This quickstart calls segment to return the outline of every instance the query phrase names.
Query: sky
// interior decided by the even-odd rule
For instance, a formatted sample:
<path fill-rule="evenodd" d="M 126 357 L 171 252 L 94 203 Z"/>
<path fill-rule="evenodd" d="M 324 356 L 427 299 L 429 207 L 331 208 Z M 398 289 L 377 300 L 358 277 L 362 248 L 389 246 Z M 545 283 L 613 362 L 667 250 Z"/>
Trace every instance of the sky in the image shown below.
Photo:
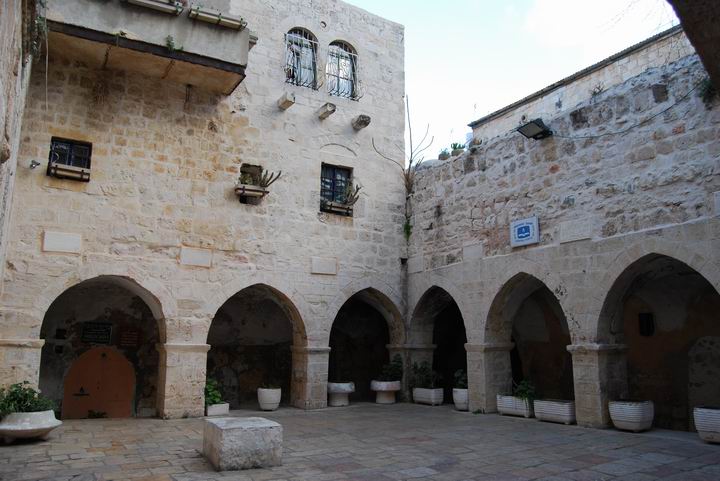
<path fill-rule="evenodd" d="M 671 7 L 663 0 L 409 0 L 345 0 L 350 3 L 405 26 L 405 56 L 406 92 L 410 99 L 411 119 L 415 138 L 429 126 L 434 141 L 425 158 L 435 158 L 440 150 L 453 142 L 466 142 L 467 124 L 678 23 Z"/>

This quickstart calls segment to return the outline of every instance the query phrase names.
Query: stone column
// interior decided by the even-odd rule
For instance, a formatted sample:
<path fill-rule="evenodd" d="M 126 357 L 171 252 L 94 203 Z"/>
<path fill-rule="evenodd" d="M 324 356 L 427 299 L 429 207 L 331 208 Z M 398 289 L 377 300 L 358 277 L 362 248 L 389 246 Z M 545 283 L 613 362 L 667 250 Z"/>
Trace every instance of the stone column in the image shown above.
<path fill-rule="evenodd" d="M 330 347 L 292 347 L 292 385 L 291 402 L 293 406 L 303 409 L 318 409 L 327 407 L 327 389 Z"/>
<path fill-rule="evenodd" d="M 608 407 L 608 401 L 622 397 L 628 397 L 626 357 L 626 346 L 615 344 L 597 344 L 589 343 L 569 345 L 566 349 L 572 354 L 577 423 L 582 426 L 599 428 L 610 426 Z"/>
<path fill-rule="evenodd" d="M 496 395 L 509 392 L 512 387 L 512 374 L 510 352 L 515 345 L 511 343 L 493 343 L 473 344 L 467 343 L 465 347 L 467 354 L 469 401 L 469 408 L 470 412 L 478 410 L 484 413 L 492 413 L 497 411 Z"/>
<path fill-rule="evenodd" d="M 204 389 L 206 380 L 207 353 L 211 346 L 207 344 L 171 343 L 156 345 L 160 354 L 157 407 L 159 416 L 166 419 L 204 416 Z"/>
<path fill-rule="evenodd" d="M 402 381 L 402 387 L 401 391 L 403 395 L 403 399 L 407 400 L 411 399 L 410 392 L 410 384 L 412 373 L 412 367 L 413 363 L 421 364 L 423 362 L 428 362 L 432 367 L 433 359 L 433 355 L 436 348 L 436 344 L 389 344 L 385 346 L 389 352 L 390 361 L 396 354 L 400 354 L 403 360 L 404 375 Z"/>
<path fill-rule="evenodd" d="M 45 341 L 41 339 L 4 339 L 0 338 L 0 386 L 5 386 L 16 383 L 20 383 L 27 380 L 34 388 L 38 388 L 41 357 L 41 349 Z"/>

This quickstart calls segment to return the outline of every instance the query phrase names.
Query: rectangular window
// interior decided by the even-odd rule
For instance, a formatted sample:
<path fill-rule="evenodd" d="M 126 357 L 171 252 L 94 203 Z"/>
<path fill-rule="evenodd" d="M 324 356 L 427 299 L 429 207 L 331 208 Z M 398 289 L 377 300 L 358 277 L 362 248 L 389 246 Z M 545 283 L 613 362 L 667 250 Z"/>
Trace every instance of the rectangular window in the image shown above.
<path fill-rule="evenodd" d="M 352 170 L 348 168 L 331 165 L 323 163 L 321 173 L 321 211 L 347 215 L 352 215 L 352 206 L 346 206 L 348 191 L 352 185 Z"/>
<path fill-rule="evenodd" d="M 51 140 L 51 145 L 47 170 L 47 175 L 61 178 L 65 178 L 84 181 L 89 181 L 90 177 L 90 173 L 92 146 L 90 143 L 72 140 L 53 137 Z"/>

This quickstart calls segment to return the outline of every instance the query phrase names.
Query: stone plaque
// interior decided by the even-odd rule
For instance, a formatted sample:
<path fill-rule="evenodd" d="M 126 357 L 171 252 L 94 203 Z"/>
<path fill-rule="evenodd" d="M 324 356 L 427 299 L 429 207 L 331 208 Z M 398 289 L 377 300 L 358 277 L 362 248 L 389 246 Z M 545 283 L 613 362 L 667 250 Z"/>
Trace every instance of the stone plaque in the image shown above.
<path fill-rule="evenodd" d="M 202 267 L 211 267 L 212 263 L 212 257 L 213 251 L 209 249 L 197 248 L 182 246 L 180 254 L 180 264 L 184 265 Z"/>
<path fill-rule="evenodd" d="M 311 274 L 332 275 L 337 275 L 338 268 L 337 267 L 337 258 L 311 257 Z"/>
<path fill-rule="evenodd" d="M 510 241 L 512 247 L 524 246 L 539 243 L 539 225 L 537 216 L 533 216 L 528 218 L 516 220 L 511 222 L 510 231 Z"/>
<path fill-rule="evenodd" d="M 592 230 L 593 224 L 592 219 L 577 219 L 564 222 L 561 223 L 559 227 L 559 243 L 565 243 L 592 238 Z"/>
<path fill-rule="evenodd" d="M 93 344 L 103 344 L 107 345 L 111 343 L 112 333 L 112 323 L 90 322 L 84 322 L 83 324 L 81 338 L 82 342 Z"/>
<path fill-rule="evenodd" d="M 45 231 L 43 238 L 43 252 L 81 253 L 82 243 L 82 238 L 80 234 L 49 231 Z"/>

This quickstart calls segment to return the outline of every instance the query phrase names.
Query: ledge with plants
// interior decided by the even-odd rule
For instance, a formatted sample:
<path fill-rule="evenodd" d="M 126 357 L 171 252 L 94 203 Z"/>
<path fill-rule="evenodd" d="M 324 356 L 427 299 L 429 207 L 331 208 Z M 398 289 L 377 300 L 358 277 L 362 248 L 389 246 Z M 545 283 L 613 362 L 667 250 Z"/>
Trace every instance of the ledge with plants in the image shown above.
<path fill-rule="evenodd" d="M 401 389 L 401 383 L 403 375 L 403 365 L 401 356 L 397 353 L 390 363 L 383 366 L 380 374 L 377 380 L 371 380 L 371 390 L 376 392 L 376 403 L 381 404 L 392 404 L 396 402 L 396 392 Z"/>
<path fill-rule="evenodd" d="M 55 418 L 55 406 L 54 402 L 43 396 L 29 385 L 28 381 L 11 385 L 6 388 L 0 388 L 0 435 L 7 444 L 16 439 L 38 438 L 46 439 L 50 432 L 63 423 Z"/>
<path fill-rule="evenodd" d="M 260 168 L 257 172 L 242 172 L 235 187 L 235 193 L 241 200 L 251 198 L 260 199 L 269 193 L 268 187 L 281 177 L 283 171 L 280 171 L 276 174 Z"/>
<path fill-rule="evenodd" d="M 502 415 L 507 415 L 522 416 L 528 418 L 533 417 L 533 402 L 535 398 L 535 387 L 530 381 L 524 380 L 514 385 L 512 395 L 497 394 L 497 411 Z"/>
<path fill-rule="evenodd" d="M 437 372 L 432 370 L 428 362 L 426 361 L 420 364 L 414 363 L 412 367 L 412 383 L 413 402 L 421 404 L 427 404 L 432 406 L 441 405 L 444 399 L 443 389 L 440 385 L 441 377 Z"/>
<path fill-rule="evenodd" d="M 221 393 L 217 381 L 213 379 L 207 379 L 204 392 L 205 392 L 205 396 L 206 416 L 210 416 L 227 415 L 229 412 L 229 403 L 223 402 Z"/>
<path fill-rule="evenodd" d="M 360 191 L 362 187 L 358 185 L 348 184 L 346 191 L 338 201 L 330 201 L 326 199 L 321 199 L 321 211 L 348 216 L 352 216 L 353 212 L 353 207 L 359 199 Z"/>

